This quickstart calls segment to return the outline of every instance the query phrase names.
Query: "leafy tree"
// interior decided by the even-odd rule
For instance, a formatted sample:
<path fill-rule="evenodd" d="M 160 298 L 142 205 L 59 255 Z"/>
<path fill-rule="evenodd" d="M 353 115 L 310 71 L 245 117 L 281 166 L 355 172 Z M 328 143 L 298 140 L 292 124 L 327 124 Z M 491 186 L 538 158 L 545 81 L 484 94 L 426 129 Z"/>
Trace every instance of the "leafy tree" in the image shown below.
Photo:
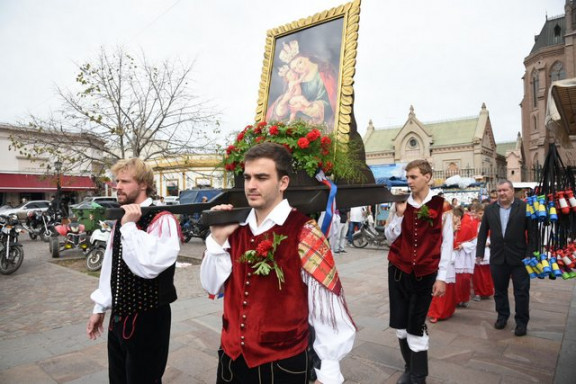
<path fill-rule="evenodd" d="M 138 60 L 120 48 L 111 53 L 102 48 L 95 62 L 82 64 L 76 77 L 74 90 L 58 89 L 57 93 L 62 102 L 60 109 L 47 118 L 31 115 L 29 127 L 11 136 L 11 148 L 30 158 L 38 161 L 50 170 L 51 159 L 58 158 L 69 168 L 90 166 L 94 173 L 99 173 L 121 158 L 139 157 L 145 160 L 161 156 L 167 158 L 186 154 L 205 153 L 217 149 L 216 140 L 220 131 L 216 116 L 208 105 L 190 90 L 192 66 L 166 61 L 157 66 L 148 62 L 143 53 Z"/>

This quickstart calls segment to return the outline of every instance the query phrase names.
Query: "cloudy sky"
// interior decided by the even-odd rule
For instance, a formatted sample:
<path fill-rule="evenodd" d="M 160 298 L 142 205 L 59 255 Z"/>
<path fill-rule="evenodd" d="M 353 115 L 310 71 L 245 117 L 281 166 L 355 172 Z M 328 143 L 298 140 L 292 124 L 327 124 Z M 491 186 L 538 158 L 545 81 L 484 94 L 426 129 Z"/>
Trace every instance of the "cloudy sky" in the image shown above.
<path fill-rule="evenodd" d="M 77 65 L 95 58 L 101 47 L 113 49 L 118 46 L 137 54 L 142 50 L 149 61 L 178 60 L 194 64 L 194 88 L 197 94 L 208 100 L 221 112 L 220 125 L 228 131 L 239 130 L 254 119 L 267 30 L 343 4 L 343 0 L 0 0 L 0 122 L 11 123 L 26 122 L 27 113 L 43 116 L 58 108 L 55 86 L 64 88 L 74 85 Z M 355 81 L 355 111 L 360 133 L 364 133 L 370 119 L 378 129 L 404 124 L 412 104 L 418 117 L 423 123 L 477 115 L 484 101 L 488 109 L 497 142 L 514 140 L 521 128 L 520 103 L 523 96 L 523 63 L 546 19 L 563 14 L 565 0 L 362 0 Z"/>

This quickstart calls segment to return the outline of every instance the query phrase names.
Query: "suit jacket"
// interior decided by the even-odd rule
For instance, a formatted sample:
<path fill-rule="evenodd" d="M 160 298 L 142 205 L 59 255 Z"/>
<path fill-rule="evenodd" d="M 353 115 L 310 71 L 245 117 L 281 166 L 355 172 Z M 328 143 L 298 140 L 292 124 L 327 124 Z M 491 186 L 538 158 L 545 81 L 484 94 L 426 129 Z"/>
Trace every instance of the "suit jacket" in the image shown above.
<path fill-rule="evenodd" d="M 500 219 L 500 207 L 496 202 L 491 204 L 486 207 L 478 235 L 476 258 L 483 258 L 488 232 L 490 230 L 490 263 L 496 265 L 501 265 L 505 263 L 509 265 L 522 265 L 522 260 L 527 257 L 531 257 L 535 247 L 534 240 L 534 236 L 529 236 L 533 223 L 531 218 L 526 216 L 526 202 L 515 198 L 512 204 L 509 219 L 504 237 L 502 233 L 502 227 Z"/>

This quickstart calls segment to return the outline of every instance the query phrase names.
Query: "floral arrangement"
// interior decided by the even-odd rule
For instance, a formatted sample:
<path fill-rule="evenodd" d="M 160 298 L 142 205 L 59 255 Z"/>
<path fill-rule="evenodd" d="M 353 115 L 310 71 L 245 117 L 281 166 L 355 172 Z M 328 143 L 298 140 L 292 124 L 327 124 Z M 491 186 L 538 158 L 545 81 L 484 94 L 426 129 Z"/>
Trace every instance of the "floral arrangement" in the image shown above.
<path fill-rule="evenodd" d="M 433 224 L 433 220 L 438 216 L 438 212 L 437 211 L 433 209 L 429 209 L 427 205 L 423 204 L 417 211 L 417 217 L 419 220 L 426 221 L 432 226 Z"/>
<path fill-rule="evenodd" d="M 320 168 L 327 176 L 334 172 L 335 156 L 335 148 L 334 141 L 331 135 L 324 134 L 321 126 L 312 125 L 303 121 L 298 121 L 286 124 L 281 122 L 269 123 L 264 121 L 253 125 L 247 125 L 237 136 L 235 142 L 227 147 L 224 159 L 224 166 L 226 170 L 239 174 L 244 170 L 243 158 L 245 153 L 250 147 L 263 142 L 273 142 L 285 146 L 291 153 L 294 159 L 293 170 L 303 170 L 312 178 Z"/>
<path fill-rule="evenodd" d="M 258 244 L 255 250 L 248 250 L 240 257 L 239 261 L 251 264 L 253 269 L 255 269 L 254 274 L 259 275 L 268 276 L 273 268 L 278 279 L 279 287 L 281 291 L 281 284 L 285 281 L 283 272 L 273 257 L 278 245 L 288 236 L 280 235 L 273 233 L 273 240 L 265 239 Z"/>

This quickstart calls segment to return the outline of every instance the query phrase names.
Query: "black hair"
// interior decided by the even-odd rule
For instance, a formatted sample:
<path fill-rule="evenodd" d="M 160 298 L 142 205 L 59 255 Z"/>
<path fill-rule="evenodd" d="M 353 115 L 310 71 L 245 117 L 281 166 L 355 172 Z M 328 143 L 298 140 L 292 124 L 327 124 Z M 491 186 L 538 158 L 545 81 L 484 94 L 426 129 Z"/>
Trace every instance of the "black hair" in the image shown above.
<path fill-rule="evenodd" d="M 265 143 L 258 144 L 252 147 L 245 153 L 244 162 L 255 160 L 261 158 L 267 158 L 273 160 L 275 163 L 279 179 L 284 176 L 288 176 L 293 172 L 292 167 L 292 156 L 288 149 L 279 144 L 268 142 L 263 142 Z"/>

